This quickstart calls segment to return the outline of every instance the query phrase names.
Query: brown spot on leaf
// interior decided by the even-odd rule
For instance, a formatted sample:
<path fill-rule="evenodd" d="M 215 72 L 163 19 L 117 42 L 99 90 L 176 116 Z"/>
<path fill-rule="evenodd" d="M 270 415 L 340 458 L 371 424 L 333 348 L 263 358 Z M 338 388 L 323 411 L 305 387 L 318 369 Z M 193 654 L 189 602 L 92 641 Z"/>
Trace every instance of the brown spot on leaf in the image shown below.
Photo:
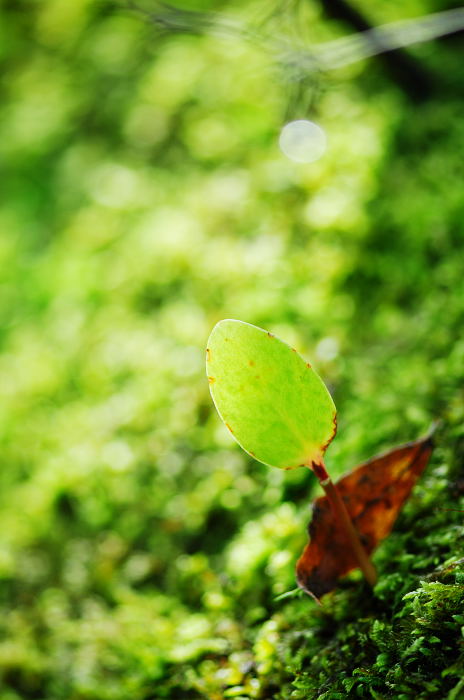
<path fill-rule="evenodd" d="M 273 338 L 275 338 L 274 334 L 270 333 L 272 332 L 267 331 L 267 333 L 268 337 Z"/>
<path fill-rule="evenodd" d="M 208 348 L 206 348 L 206 358 L 208 362 L 211 361 L 211 350 Z"/>
<path fill-rule="evenodd" d="M 217 380 L 214 377 L 210 376 L 208 376 L 208 381 L 211 385 L 212 384 Z"/>
<path fill-rule="evenodd" d="M 297 353 L 297 350 L 296 349 L 292 347 L 292 349 L 291 347 L 292 352 Z"/>
<path fill-rule="evenodd" d="M 336 485 L 355 527 L 361 537 L 368 555 L 389 534 L 400 510 L 427 464 L 433 448 L 432 439 L 428 436 L 420 440 L 403 445 L 362 464 L 342 477 Z M 299 586 L 314 597 L 320 597 L 335 588 L 339 578 L 358 566 L 344 531 L 340 527 L 326 496 L 321 496 L 314 502 L 312 519 L 308 528 L 310 540 L 297 563 L 297 579 Z"/>
<path fill-rule="evenodd" d="M 254 452 L 250 451 L 249 450 L 249 454 L 253 457 L 255 458 L 256 456 Z"/>
<path fill-rule="evenodd" d="M 255 366 L 255 362 L 253 360 L 249 360 L 248 364 L 249 364 L 250 367 Z"/>
<path fill-rule="evenodd" d="M 310 363 L 306 363 L 306 367 L 310 369 L 311 369 L 311 364 Z"/>

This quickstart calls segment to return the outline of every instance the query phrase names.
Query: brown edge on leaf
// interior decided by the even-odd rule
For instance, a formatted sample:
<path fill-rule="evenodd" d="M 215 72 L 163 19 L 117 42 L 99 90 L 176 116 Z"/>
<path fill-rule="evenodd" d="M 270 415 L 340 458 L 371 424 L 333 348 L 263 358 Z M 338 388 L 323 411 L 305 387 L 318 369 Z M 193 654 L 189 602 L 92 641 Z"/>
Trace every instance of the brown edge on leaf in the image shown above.
<path fill-rule="evenodd" d="M 226 422 L 225 424 L 229 431 L 233 434 L 234 434 L 234 432 L 229 423 Z"/>
<path fill-rule="evenodd" d="M 211 350 L 208 348 L 206 348 L 206 359 L 208 362 L 211 361 Z"/>
<path fill-rule="evenodd" d="M 337 417 L 335 413 L 332 421 L 333 425 L 332 433 L 331 434 L 326 442 L 322 445 L 321 449 L 322 455 L 326 451 L 328 447 L 334 438 L 337 432 Z"/>
<path fill-rule="evenodd" d="M 441 425 L 440 421 L 435 421 L 427 433 L 423 437 L 416 440 L 409 441 L 396 447 L 406 448 L 412 447 L 420 443 L 420 449 L 415 458 L 416 460 L 423 449 L 434 448 L 436 447 L 435 432 Z M 389 455 L 392 450 L 397 448 L 393 448 L 391 449 L 386 449 L 367 460 L 362 463 L 362 466 L 366 466 Z M 347 476 L 358 469 L 360 465 L 357 466 L 347 471 L 343 475 L 343 477 Z M 410 464 L 406 469 L 406 470 L 410 468 Z"/>
<path fill-rule="evenodd" d="M 214 377 L 210 376 L 208 376 L 208 380 L 209 384 L 213 384 L 216 380 Z"/>

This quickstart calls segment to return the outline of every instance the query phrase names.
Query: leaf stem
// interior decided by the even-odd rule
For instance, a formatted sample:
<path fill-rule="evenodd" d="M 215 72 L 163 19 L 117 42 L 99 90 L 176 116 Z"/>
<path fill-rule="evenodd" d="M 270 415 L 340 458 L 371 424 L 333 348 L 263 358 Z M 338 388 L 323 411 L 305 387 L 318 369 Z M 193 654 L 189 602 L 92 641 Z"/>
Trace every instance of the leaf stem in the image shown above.
<path fill-rule="evenodd" d="M 329 476 L 321 459 L 319 464 L 313 463 L 311 466 L 321 485 L 333 510 L 334 515 L 338 521 L 340 528 L 344 531 L 352 549 L 353 553 L 366 580 L 370 586 L 374 586 L 377 580 L 377 576 L 376 571 L 367 553 L 362 544 L 358 533 L 349 514 L 337 488 Z"/>

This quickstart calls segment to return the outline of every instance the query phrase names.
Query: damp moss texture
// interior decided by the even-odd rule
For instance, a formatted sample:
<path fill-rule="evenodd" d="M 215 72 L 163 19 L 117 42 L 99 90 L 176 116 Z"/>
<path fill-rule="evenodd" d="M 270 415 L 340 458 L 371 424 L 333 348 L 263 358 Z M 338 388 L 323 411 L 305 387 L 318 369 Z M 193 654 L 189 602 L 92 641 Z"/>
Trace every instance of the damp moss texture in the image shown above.
<path fill-rule="evenodd" d="M 426 97 L 395 80 L 382 62 L 370 60 L 310 75 L 302 58 L 282 62 L 281 43 L 272 51 L 227 31 L 203 35 L 191 14 L 156 25 L 118 2 L 4 2 L 0 48 L 2 65 L 0 135 L 0 700 L 297 700 L 350 698 L 459 700 L 464 697 L 464 214 L 462 46 L 458 37 L 413 47 L 408 52 L 430 83 Z M 380 579 L 372 591 L 354 571 L 319 606 L 295 590 L 294 566 L 304 547 L 311 499 L 320 494 L 309 470 L 281 471 L 256 463 L 235 444 L 213 409 L 204 369 L 204 349 L 210 330 L 220 318 L 239 318 L 274 332 L 309 360 L 329 387 L 338 409 L 339 429 L 325 460 L 333 478 L 373 455 L 424 434 L 434 420 L 441 420 L 434 456 L 391 533 L 373 555 Z M 323 16 L 319 3 L 217 3 L 177 2 L 178 9 L 230 12 L 233 20 L 277 39 L 302 37 L 310 45 L 348 34 L 353 28 Z M 313 164 L 295 164 L 278 151 L 278 134 L 285 121 L 305 117 L 315 120 L 327 134 L 327 153 Z M 355 3 L 376 25 L 447 8 L 438 2 L 370 3 Z"/>

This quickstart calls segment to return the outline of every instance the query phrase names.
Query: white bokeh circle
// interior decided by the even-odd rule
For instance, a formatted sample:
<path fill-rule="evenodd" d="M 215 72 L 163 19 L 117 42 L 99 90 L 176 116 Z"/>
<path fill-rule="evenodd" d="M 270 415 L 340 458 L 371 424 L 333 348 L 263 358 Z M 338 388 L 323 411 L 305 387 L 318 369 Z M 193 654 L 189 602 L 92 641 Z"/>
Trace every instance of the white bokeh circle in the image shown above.
<path fill-rule="evenodd" d="M 326 135 L 322 128 L 313 122 L 306 120 L 296 120 L 286 124 L 282 129 L 279 138 L 279 145 L 282 152 L 291 160 L 302 163 L 310 163 L 316 161 L 324 155 L 327 147 L 327 140 Z"/>

